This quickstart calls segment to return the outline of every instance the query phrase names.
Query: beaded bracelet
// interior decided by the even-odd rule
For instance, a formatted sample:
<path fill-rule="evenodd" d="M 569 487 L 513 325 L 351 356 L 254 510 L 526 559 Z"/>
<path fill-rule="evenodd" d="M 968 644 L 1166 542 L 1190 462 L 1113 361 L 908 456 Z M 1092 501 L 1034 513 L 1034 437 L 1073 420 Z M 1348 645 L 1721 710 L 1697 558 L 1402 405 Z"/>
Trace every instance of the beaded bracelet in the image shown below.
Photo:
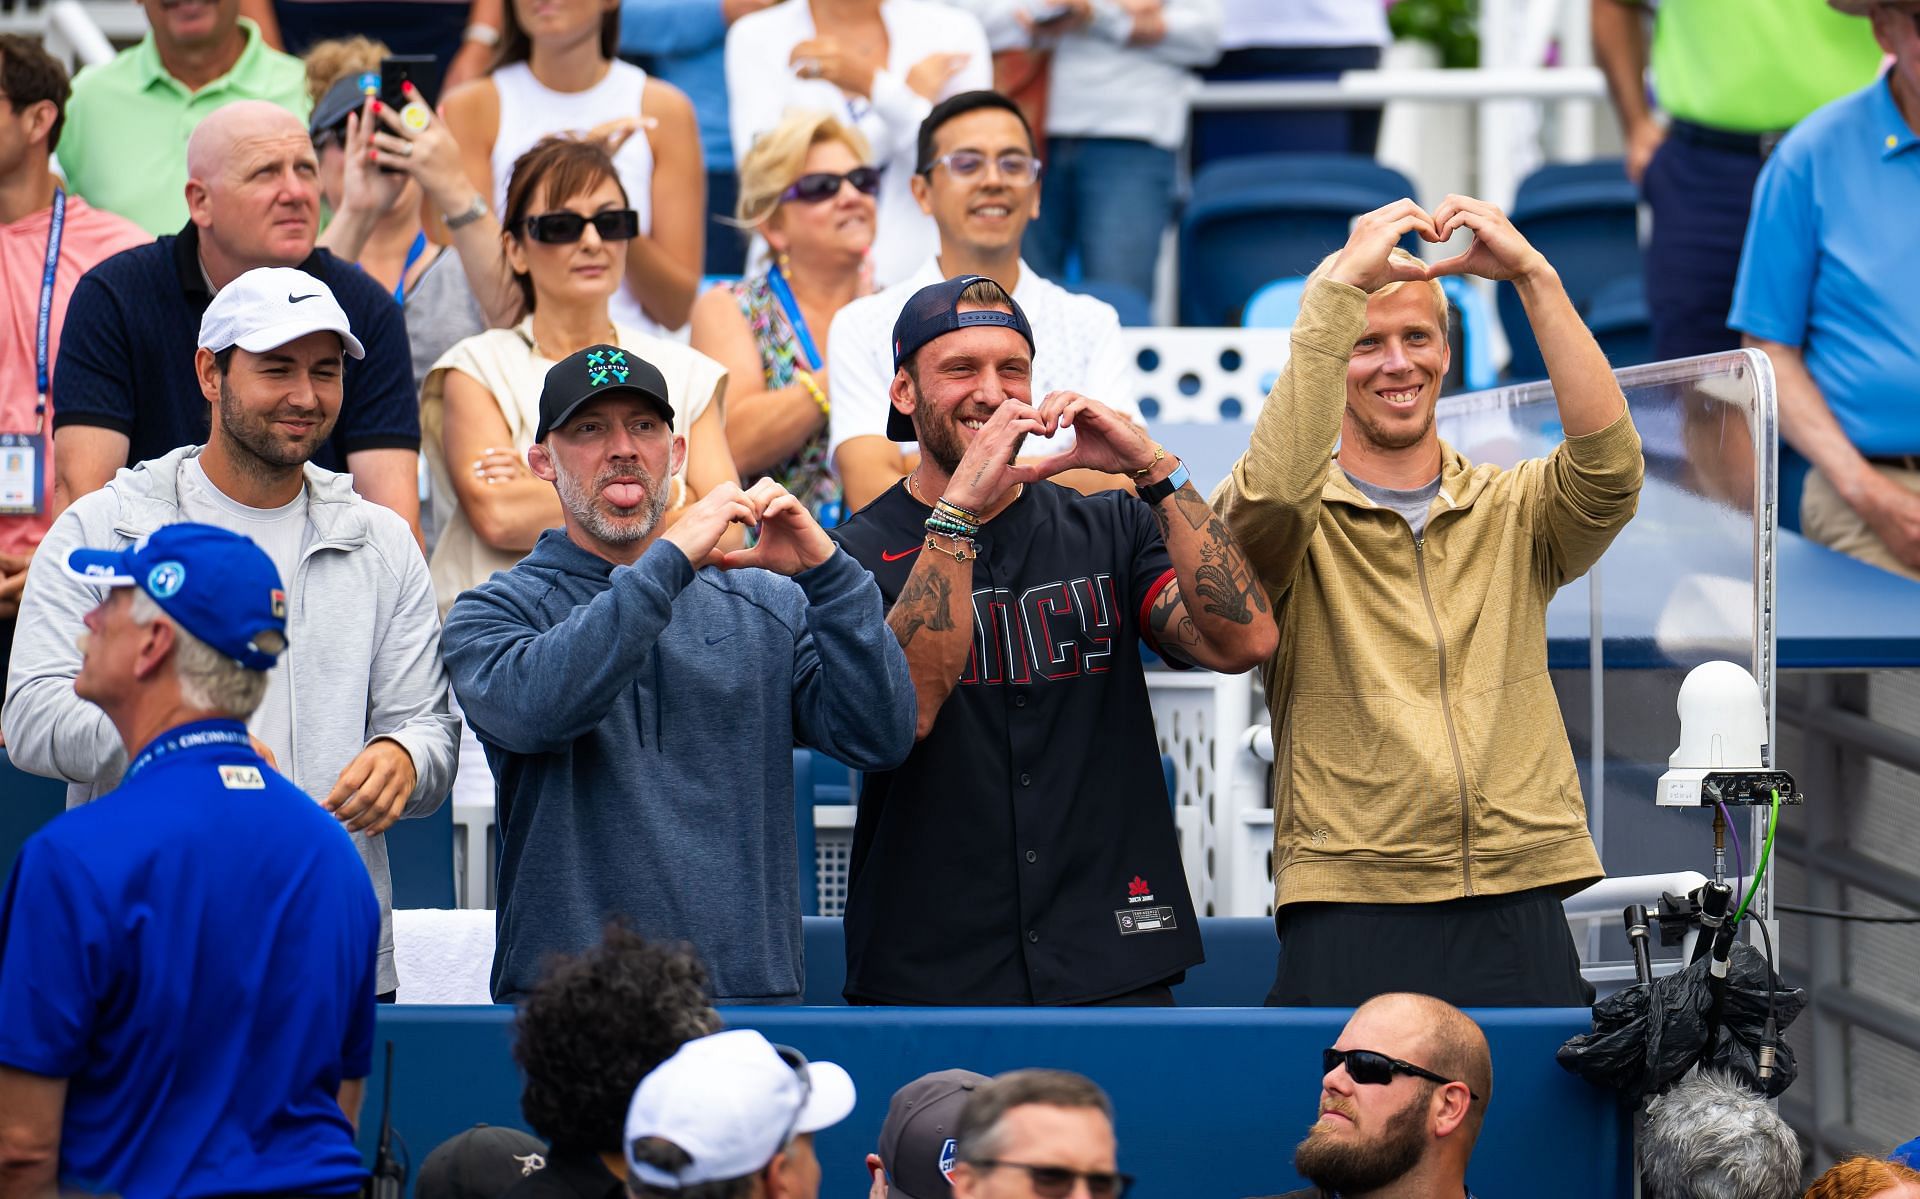
<path fill-rule="evenodd" d="M 976 525 L 983 523 L 981 516 L 954 503 L 944 497 L 936 500 L 935 509 L 964 522 Z"/>
<path fill-rule="evenodd" d="M 924 526 L 927 530 L 951 536 L 971 539 L 979 533 L 979 526 L 958 521 L 935 514 L 925 519 Z"/>
<path fill-rule="evenodd" d="M 807 392 L 822 414 L 830 417 L 830 401 L 809 370 L 797 370 L 793 376 Z"/>

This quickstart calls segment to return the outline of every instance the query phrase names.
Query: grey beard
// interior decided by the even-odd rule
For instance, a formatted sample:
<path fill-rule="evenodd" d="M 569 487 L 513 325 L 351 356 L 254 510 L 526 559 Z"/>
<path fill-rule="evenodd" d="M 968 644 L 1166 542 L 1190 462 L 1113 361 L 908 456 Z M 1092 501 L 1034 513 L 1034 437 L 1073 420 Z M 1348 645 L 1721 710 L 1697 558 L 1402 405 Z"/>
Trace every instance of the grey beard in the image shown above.
<path fill-rule="evenodd" d="M 557 474 L 556 486 L 565 509 L 576 522 L 598 541 L 610 545 L 624 545 L 644 540 L 658 526 L 666 508 L 667 494 L 646 471 L 636 468 L 629 473 L 640 479 L 646 490 L 646 497 L 642 504 L 627 515 L 617 515 L 607 510 L 599 495 L 600 489 L 616 475 L 614 471 L 600 477 L 591 488 L 583 487 L 578 480 L 564 473 Z"/>

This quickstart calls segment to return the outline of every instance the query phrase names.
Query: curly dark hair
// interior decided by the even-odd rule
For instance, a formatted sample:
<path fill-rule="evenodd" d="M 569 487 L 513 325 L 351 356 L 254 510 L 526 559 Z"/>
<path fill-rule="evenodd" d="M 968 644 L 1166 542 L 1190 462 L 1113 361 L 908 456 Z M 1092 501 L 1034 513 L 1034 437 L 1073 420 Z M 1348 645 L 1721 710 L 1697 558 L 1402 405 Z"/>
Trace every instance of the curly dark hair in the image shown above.
<path fill-rule="evenodd" d="M 558 1151 L 602 1153 L 622 1151 L 625 1115 L 637 1083 L 684 1042 L 717 1031 L 721 1022 L 709 1003 L 707 971 L 691 946 L 650 943 L 618 921 L 608 924 L 600 944 L 580 954 L 554 957 L 516 1014 L 513 1057 L 526 1076 L 521 1102 L 528 1125 Z"/>

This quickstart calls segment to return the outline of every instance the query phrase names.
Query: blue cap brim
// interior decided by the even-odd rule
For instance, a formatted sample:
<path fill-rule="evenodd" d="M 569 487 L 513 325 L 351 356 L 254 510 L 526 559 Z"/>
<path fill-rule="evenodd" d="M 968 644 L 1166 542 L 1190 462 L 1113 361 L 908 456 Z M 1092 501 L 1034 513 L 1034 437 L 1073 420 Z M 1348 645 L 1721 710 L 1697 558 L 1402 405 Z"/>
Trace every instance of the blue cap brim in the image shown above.
<path fill-rule="evenodd" d="M 130 572 L 129 551 L 76 548 L 69 555 L 63 569 L 70 577 L 91 585 L 112 587 L 136 585 L 136 580 Z"/>

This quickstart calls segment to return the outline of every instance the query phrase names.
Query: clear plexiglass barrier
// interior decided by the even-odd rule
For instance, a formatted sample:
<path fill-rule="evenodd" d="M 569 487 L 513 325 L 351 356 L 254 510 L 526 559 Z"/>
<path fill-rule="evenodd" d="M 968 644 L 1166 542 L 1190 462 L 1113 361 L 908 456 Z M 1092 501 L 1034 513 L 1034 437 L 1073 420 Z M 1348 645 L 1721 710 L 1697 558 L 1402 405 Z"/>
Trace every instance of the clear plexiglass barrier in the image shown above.
<path fill-rule="evenodd" d="M 1775 512 L 1777 460 L 1773 374 L 1763 354 L 1745 350 L 1626 369 L 1616 373 L 1643 441 L 1647 470 L 1637 515 L 1592 572 L 1562 588 L 1549 610 L 1549 660 L 1586 794 L 1592 827 L 1610 877 L 1712 869 L 1711 821 L 1705 812 L 1655 808 L 1654 786 L 1678 740 L 1677 694 L 1687 671 L 1707 659 L 1725 659 L 1747 667 L 1760 683 L 1773 745 Z M 1442 398 L 1438 418 L 1441 436 L 1474 461 L 1506 465 L 1551 452 L 1564 436 L 1551 386 L 1546 382 Z M 1201 487 L 1211 490 L 1245 447 L 1249 425 L 1155 422 L 1153 434 L 1186 459 Z M 1270 885 L 1256 878 L 1267 864 L 1257 814 L 1236 809 L 1235 819 L 1253 825 L 1233 839 L 1245 847 L 1216 891 L 1233 898 L 1220 914 L 1258 914 L 1271 899 Z M 1624 959 L 1624 944 L 1615 930 L 1585 946 L 1593 959 Z M 1230 810 L 1253 806 L 1245 789 L 1228 798 Z"/>

